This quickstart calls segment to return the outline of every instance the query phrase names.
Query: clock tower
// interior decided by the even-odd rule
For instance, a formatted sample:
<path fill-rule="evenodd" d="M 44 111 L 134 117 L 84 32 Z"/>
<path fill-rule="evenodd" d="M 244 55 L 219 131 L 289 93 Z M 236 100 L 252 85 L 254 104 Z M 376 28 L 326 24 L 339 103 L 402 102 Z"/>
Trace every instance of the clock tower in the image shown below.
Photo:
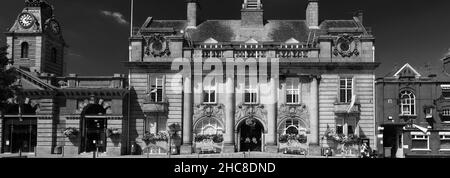
<path fill-rule="evenodd" d="M 56 74 L 54 75 L 59 76 L 64 75 L 64 57 L 66 45 L 62 35 L 62 31 L 59 23 L 56 19 L 53 13 L 53 6 L 42 0 L 25 0 L 25 6 L 21 13 L 17 17 L 13 25 L 6 33 L 8 49 L 8 57 L 14 61 L 14 66 L 27 70 L 31 72 Z"/>

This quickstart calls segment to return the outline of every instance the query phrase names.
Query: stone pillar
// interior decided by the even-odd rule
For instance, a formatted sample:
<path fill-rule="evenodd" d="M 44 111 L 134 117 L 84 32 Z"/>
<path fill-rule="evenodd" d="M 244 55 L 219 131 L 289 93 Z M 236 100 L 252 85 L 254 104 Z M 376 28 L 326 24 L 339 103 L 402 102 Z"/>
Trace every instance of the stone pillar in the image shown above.
<path fill-rule="evenodd" d="M 192 103 L 192 85 L 191 76 L 186 76 L 183 83 L 184 85 L 183 100 L 183 143 L 181 147 L 181 154 L 191 154 L 192 152 L 192 135 L 193 137 L 192 128 L 193 126 L 192 121 L 193 123 L 192 116 L 192 108 L 193 110 Z"/>
<path fill-rule="evenodd" d="M 266 147 L 265 151 L 267 152 L 274 153 L 278 152 L 277 141 L 277 99 L 278 93 L 277 95 L 278 87 L 278 80 L 277 76 L 272 76 L 269 84 L 270 90 L 270 94 L 269 96 L 270 100 L 268 104 L 267 102 L 267 126 L 268 131 L 267 135 L 265 139 Z"/>
<path fill-rule="evenodd" d="M 235 152 L 235 134 L 234 130 L 235 124 L 235 101 L 234 103 L 235 97 L 234 75 L 234 71 L 232 75 L 228 75 L 226 79 L 226 83 L 225 96 L 226 96 L 225 103 L 225 113 L 226 121 L 225 125 L 226 131 L 225 129 L 224 144 L 224 148 L 223 152 L 226 153 L 231 153 Z"/>
<path fill-rule="evenodd" d="M 310 146 L 312 147 L 311 152 L 320 154 L 319 137 L 319 85 L 318 78 L 319 77 L 315 76 L 312 79 L 311 86 L 310 91 L 311 89 L 311 93 L 310 97 L 311 97 L 310 116 L 311 126 L 310 124 L 311 135 L 309 139 L 310 141 Z"/>

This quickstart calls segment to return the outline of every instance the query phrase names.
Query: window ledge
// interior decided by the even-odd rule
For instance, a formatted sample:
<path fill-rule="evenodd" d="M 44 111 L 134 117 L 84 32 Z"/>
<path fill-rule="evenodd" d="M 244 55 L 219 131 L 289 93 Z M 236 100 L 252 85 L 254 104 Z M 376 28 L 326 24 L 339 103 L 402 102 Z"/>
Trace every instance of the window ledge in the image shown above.
<path fill-rule="evenodd" d="M 441 149 L 438 151 L 443 152 L 450 152 L 450 149 Z"/>
<path fill-rule="evenodd" d="M 430 152 L 433 150 L 429 149 L 411 149 L 411 151 L 426 151 Z"/>
<path fill-rule="evenodd" d="M 217 102 L 211 103 L 213 102 L 209 103 L 211 102 L 204 102 L 201 104 L 206 105 L 217 105 L 218 103 Z"/>

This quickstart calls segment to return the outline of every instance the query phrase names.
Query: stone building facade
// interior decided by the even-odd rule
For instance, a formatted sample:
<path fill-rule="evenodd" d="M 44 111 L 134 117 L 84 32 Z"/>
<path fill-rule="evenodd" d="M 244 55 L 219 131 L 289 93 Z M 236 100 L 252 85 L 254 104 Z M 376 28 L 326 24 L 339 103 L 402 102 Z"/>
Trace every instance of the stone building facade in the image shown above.
<path fill-rule="evenodd" d="M 306 20 L 270 20 L 264 18 L 263 2 L 259 0 L 243 0 L 240 20 L 203 20 L 199 18 L 200 10 L 198 0 L 188 0 L 187 5 L 187 20 L 159 20 L 149 17 L 141 27 L 135 29 L 130 40 L 130 59 L 124 64 L 129 68 L 130 102 L 130 141 L 134 141 L 142 147 L 146 147 L 142 139 L 146 134 L 156 134 L 175 125 L 181 126 L 180 130 L 174 130 L 179 139 L 173 147 L 179 147 L 182 154 L 210 151 L 215 152 L 261 151 L 266 152 L 283 152 L 295 150 L 307 151 L 311 154 L 320 154 L 321 148 L 332 147 L 336 144 L 325 137 L 328 130 L 333 130 L 338 134 L 347 135 L 356 135 L 368 141 L 372 147 L 376 147 L 375 127 L 375 78 L 374 71 L 379 65 L 374 59 L 375 51 L 374 37 L 369 29 L 363 26 L 362 12 L 347 20 L 320 20 L 319 15 L 319 0 L 309 0 L 306 9 Z"/>
<path fill-rule="evenodd" d="M 449 139 L 450 131 L 449 122 L 450 110 L 449 105 L 450 77 L 448 63 L 450 55 L 443 59 L 445 65 L 438 70 L 431 70 L 431 68 L 415 68 L 407 63 L 403 67 L 388 74 L 385 77 L 377 79 L 376 83 L 377 101 L 377 129 L 378 139 L 377 146 L 380 154 L 386 157 L 394 157 L 398 158 L 411 157 L 450 157 L 450 143 Z"/>
<path fill-rule="evenodd" d="M 22 152 L 43 155 L 55 154 L 76 155 L 91 152 L 97 149 L 111 155 L 120 155 L 126 153 L 126 142 L 119 137 L 109 135 L 108 131 L 122 132 L 124 120 L 126 120 L 127 96 L 128 92 L 126 79 L 125 75 L 83 77 L 75 74 L 64 76 L 64 58 L 67 46 L 62 35 L 62 29 L 53 12 L 53 8 L 48 3 L 37 0 L 26 0 L 24 9 L 18 16 L 11 28 L 6 32 L 8 57 L 12 62 L 10 66 L 16 71 L 18 78 L 16 84 L 22 89 L 19 95 L 10 99 L 7 108 L 0 108 L 1 115 L 0 124 L 0 152 L 5 154 Z"/>

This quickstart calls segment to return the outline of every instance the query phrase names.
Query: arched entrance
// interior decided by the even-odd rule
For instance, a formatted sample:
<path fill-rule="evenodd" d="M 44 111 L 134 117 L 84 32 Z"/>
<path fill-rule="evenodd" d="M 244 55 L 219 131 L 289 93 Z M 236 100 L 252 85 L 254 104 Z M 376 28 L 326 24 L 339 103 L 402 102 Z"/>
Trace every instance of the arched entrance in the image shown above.
<path fill-rule="evenodd" d="M 107 120 L 105 116 L 106 110 L 102 105 L 98 104 L 88 104 L 84 109 L 81 115 L 80 126 L 81 134 L 81 138 L 80 153 L 97 151 L 100 152 L 106 152 L 107 136 L 106 138 Z"/>
<path fill-rule="evenodd" d="M 5 110 L 5 117 L 2 126 L 3 130 L 2 137 L 2 152 L 7 153 L 30 152 L 34 152 L 37 144 L 37 118 L 35 117 L 36 113 L 37 106 L 33 106 L 30 104 L 22 104 L 20 107 L 19 104 L 8 104 Z"/>
<path fill-rule="evenodd" d="M 240 151 L 262 151 L 263 139 L 264 128 L 260 121 L 254 118 L 248 118 L 244 120 L 243 120 L 239 126 L 238 128 L 239 150 Z"/>

